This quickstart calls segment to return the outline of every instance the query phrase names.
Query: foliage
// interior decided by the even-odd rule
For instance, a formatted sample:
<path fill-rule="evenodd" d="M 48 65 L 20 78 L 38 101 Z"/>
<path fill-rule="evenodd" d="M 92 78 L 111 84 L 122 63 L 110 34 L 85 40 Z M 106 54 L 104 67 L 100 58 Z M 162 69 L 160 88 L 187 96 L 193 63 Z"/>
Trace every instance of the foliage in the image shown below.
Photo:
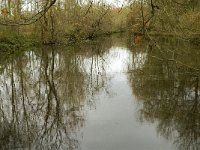
<path fill-rule="evenodd" d="M 178 36 L 187 40 L 199 40 L 200 32 L 199 28 L 200 24 L 199 25 L 200 13 L 200 2 L 197 0 L 183 1 L 185 0 L 140 0 L 142 1 L 133 2 L 131 6 L 132 10 L 132 11 L 128 17 L 129 29 L 135 31 L 140 31 L 142 27 L 142 21 L 144 18 L 144 23 L 146 31 L 150 31 L 150 33 L 155 32 L 153 33 L 162 34 L 172 34 Z M 142 17 L 142 12 L 144 13 L 144 17 Z"/>
<path fill-rule="evenodd" d="M 104 2 L 98 1 L 95 2 L 91 1 L 80 2 L 73 0 L 65 1 L 67 0 L 58 0 L 54 3 L 48 0 L 43 0 L 37 3 L 31 0 L 19 0 L 17 1 L 4 1 L 4 3 L 0 4 L 1 11 L 0 20 L 0 25 L 5 25 L 3 26 L 5 33 L 11 30 L 15 34 L 21 33 L 20 34 L 32 36 L 42 41 L 42 43 L 47 44 L 75 42 L 84 39 L 92 39 L 97 36 L 114 32 L 119 32 L 124 31 L 126 23 L 126 15 L 129 10 L 124 8 L 116 8 L 112 6 L 105 4 Z"/>

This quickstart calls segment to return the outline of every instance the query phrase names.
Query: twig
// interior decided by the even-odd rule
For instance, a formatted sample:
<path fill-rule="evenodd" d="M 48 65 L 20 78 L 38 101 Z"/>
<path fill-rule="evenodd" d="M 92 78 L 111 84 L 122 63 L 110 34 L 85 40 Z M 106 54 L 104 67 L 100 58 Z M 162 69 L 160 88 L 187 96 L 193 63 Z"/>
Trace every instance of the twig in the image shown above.
<path fill-rule="evenodd" d="M 36 22 L 42 18 L 47 12 L 56 2 L 58 0 L 51 0 L 50 4 L 48 5 L 50 6 L 45 6 L 45 8 L 36 14 L 31 17 L 27 19 L 26 18 L 24 22 L 16 22 L 9 20 L 7 21 L 9 22 L 0 22 L 0 25 L 9 26 L 15 26 L 28 25 L 32 24 Z"/>

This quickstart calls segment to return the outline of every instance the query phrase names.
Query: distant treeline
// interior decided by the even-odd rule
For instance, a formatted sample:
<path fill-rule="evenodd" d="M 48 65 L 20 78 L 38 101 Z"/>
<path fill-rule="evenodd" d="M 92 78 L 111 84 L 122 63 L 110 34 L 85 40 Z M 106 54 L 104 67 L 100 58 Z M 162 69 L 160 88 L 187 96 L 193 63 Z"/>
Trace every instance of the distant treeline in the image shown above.
<path fill-rule="evenodd" d="M 129 9 L 127 8 L 118 8 L 108 5 L 101 1 L 93 1 L 59 0 L 39 0 L 41 1 L 33 0 L 20 0 L 12 1 L 8 0 L 4 0 L 0 5 L 1 12 L 0 19 L 1 30 L 0 36 L 10 35 L 17 34 L 30 35 L 34 37 L 40 38 L 42 42 L 46 44 L 60 42 L 75 42 L 79 40 L 86 39 L 91 39 L 97 36 L 104 34 L 109 34 L 115 32 L 120 32 L 126 30 L 126 17 L 128 13 Z"/>
<path fill-rule="evenodd" d="M 97 1 L 87 0 L 89 1 L 75 0 L 18 0 L 14 1 L 8 0 L 1 0 L 0 7 L 1 12 L 0 17 L 0 41 L 9 41 L 8 39 L 18 36 L 27 36 L 37 40 L 45 44 L 62 43 L 71 43 L 82 40 L 88 39 L 92 39 L 98 36 L 122 31 L 148 33 L 161 35 L 175 35 L 187 40 L 197 43 L 199 42 L 200 28 L 199 30 L 200 22 L 200 0 L 140 0 L 134 1 L 136 0 L 129 1 L 129 4 L 121 7 L 115 7 L 102 1 Z"/>

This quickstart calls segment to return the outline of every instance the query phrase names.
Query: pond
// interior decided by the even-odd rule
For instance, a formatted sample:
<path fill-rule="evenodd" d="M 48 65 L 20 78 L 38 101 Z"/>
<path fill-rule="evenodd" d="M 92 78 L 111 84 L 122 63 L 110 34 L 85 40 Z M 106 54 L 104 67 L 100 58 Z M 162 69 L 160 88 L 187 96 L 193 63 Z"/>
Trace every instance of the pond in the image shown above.
<path fill-rule="evenodd" d="M 45 46 L 7 55 L 1 54 L 0 59 L 0 149 L 6 150 L 11 149 L 23 150 L 28 149 L 33 150 L 37 149 L 44 150 L 49 149 L 68 150 L 179 150 L 200 150 L 200 108 L 199 87 L 200 83 L 199 79 L 200 75 L 200 49 L 188 43 L 172 38 L 155 37 L 153 41 L 145 41 L 136 45 L 132 45 L 132 39 L 124 35 L 116 35 L 111 37 L 101 38 L 94 41 L 70 46 Z"/>

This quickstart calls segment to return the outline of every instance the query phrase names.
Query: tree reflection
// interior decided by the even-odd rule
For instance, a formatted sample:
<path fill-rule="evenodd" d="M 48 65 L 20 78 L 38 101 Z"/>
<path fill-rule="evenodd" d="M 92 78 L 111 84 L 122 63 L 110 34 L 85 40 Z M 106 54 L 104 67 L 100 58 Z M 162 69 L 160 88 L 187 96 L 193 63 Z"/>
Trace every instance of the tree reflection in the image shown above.
<path fill-rule="evenodd" d="M 145 120 L 158 123 L 157 132 L 169 139 L 174 139 L 174 143 L 182 150 L 196 150 L 200 149 L 200 113 L 199 80 L 200 76 L 199 69 L 199 55 L 195 48 L 193 48 L 189 45 L 184 44 L 171 41 L 164 41 L 160 48 L 151 45 L 146 49 L 141 50 L 137 50 L 133 53 L 133 57 L 134 65 L 130 66 L 129 77 L 134 93 L 142 103 L 141 113 L 141 121 Z"/>
<path fill-rule="evenodd" d="M 17 58 L 13 54 L 7 62 L 0 62 L 1 69 L 0 80 L 1 84 L 0 91 L 1 102 L 0 107 L 0 149 L 13 149 L 17 148 L 34 149 L 68 149 L 72 150 L 78 148 L 80 137 L 77 132 L 84 125 L 85 111 L 84 107 L 88 100 L 89 95 L 99 91 L 106 86 L 105 83 L 105 71 L 104 69 L 105 63 L 102 55 L 111 44 L 99 44 L 91 45 L 67 47 L 65 51 L 60 47 L 44 47 L 40 50 L 23 52 Z M 87 53 L 83 53 L 83 51 L 87 51 Z"/>

